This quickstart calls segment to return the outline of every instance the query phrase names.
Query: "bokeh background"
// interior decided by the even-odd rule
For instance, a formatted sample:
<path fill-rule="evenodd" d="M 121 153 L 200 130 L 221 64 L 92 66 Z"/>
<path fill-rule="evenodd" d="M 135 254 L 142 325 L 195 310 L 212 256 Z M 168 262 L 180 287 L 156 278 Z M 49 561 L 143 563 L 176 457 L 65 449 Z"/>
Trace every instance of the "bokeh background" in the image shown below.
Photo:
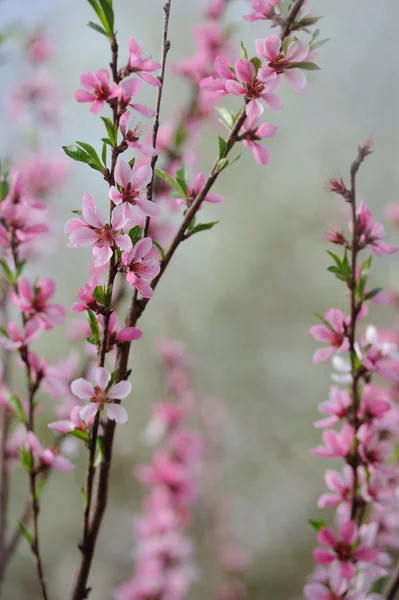
<path fill-rule="evenodd" d="M 306 332 L 314 321 L 313 312 L 323 312 L 329 305 L 346 309 L 344 289 L 325 269 L 329 265 L 321 230 L 344 217 L 344 209 L 324 189 L 329 175 L 346 174 L 358 144 L 372 135 L 376 150 L 360 173 L 359 192 L 381 219 L 387 202 L 397 199 L 399 186 L 399 94 L 396 44 L 399 4 L 394 0 L 314 1 L 314 12 L 325 16 L 320 24 L 322 35 L 332 40 L 320 49 L 317 62 L 323 70 L 311 75 L 308 93 L 298 96 L 283 85 L 284 111 L 269 113 L 267 119 L 279 126 L 279 135 L 268 143 L 273 159 L 268 167 L 259 167 L 245 150 L 236 166 L 224 172 L 216 187 L 225 196 L 225 203 L 205 209 L 209 220 L 221 220 L 216 229 L 195 237 L 177 255 L 142 320 L 144 338 L 135 348 L 133 360 L 133 392 L 129 407 L 130 423 L 118 430 L 110 507 L 104 523 L 93 570 L 93 600 L 109 600 L 113 588 L 131 572 L 131 520 L 141 494 L 133 477 L 133 466 L 144 457 L 139 436 L 152 404 L 162 391 L 158 363 L 153 350 L 156 339 L 167 337 L 184 341 L 196 360 L 195 383 L 199 397 L 218 397 L 227 409 L 220 431 L 220 443 L 223 450 L 223 487 L 229 496 L 232 529 L 252 559 L 246 578 L 250 600 L 301 600 L 303 580 L 311 569 L 314 535 L 306 519 L 319 517 L 314 501 L 324 488 L 321 461 L 308 452 L 320 439 L 312 427 L 318 403 L 328 395 L 330 364 L 312 366 L 312 353 L 317 346 Z M 103 133 L 101 121 L 72 99 L 81 73 L 108 65 L 109 55 L 105 39 L 84 26 L 92 17 L 90 5 L 82 0 L 2 0 L 0 24 L 15 21 L 28 28 L 45 23 L 55 41 L 56 56 L 51 66 L 60 88 L 62 127 L 42 141 L 55 155 L 63 145 L 81 139 L 94 145 Z M 66 599 L 77 559 L 83 467 L 72 474 L 55 474 L 43 497 L 41 525 L 45 563 L 53 600 Z M 83 165 L 71 164 L 69 182 L 54 200 L 57 233 L 38 274 L 49 273 L 58 281 L 58 299 L 69 307 L 87 272 L 88 252 L 67 249 L 63 223 L 80 204 L 82 193 L 88 190 L 99 203 L 107 201 L 103 178 Z M 114 0 L 121 52 L 127 51 L 127 38 L 134 34 L 149 55 L 158 58 L 162 20 L 162 0 Z M 5 47 L 0 63 L 1 155 L 17 158 L 23 150 L 21 136 L 8 114 L 10 92 L 24 77 L 24 66 L 14 46 Z M 192 27 L 200 21 L 205 0 L 172 0 L 170 63 L 193 53 Z M 23 543 L 8 573 L 3 597 L 8 600 L 39 599 L 31 557 Z M 266 34 L 264 23 L 246 24 L 240 17 L 249 9 L 246 1 L 232 1 L 228 19 L 236 25 L 236 40 L 242 39 L 252 52 L 255 39 Z M 173 75 L 168 75 L 161 117 L 173 117 L 189 89 Z M 397 257 L 375 260 L 374 282 L 386 286 L 399 280 Z M 40 345 L 47 357 L 64 357 L 70 344 L 58 331 Z M 214 131 L 201 140 L 200 169 L 209 169 L 215 149 Z M 12 508 L 16 519 L 25 496 L 26 480 L 16 477 Z M 390 309 L 371 309 L 371 322 L 388 322 L 394 317 Z M 210 598 L 202 582 L 193 588 L 192 598 Z M 155 89 L 148 87 L 138 101 L 153 105 Z M 200 566 L 204 559 L 199 548 Z"/>

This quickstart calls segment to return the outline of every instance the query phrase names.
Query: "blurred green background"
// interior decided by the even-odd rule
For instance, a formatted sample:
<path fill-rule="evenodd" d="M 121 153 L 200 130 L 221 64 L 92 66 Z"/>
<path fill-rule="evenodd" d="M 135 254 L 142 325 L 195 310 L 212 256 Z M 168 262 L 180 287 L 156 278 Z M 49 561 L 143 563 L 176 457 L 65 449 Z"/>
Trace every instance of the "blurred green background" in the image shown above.
<path fill-rule="evenodd" d="M 314 12 L 325 16 L 320 24 L 321 35 L 332 40 L 320 49 L 317 61 L 323 70 L 311 74 L 309 92 L 299 96 L 283 85 L 284 111 L 267 113 L 267 119 L 279 126 L 279 134 L 267 144 L 273 153 L 269 167 L 255 165 L 250 152 L 243 151 L 240 161 L 220 178 L 215 190 L 224 194 L 225 203 L 205 208 L 208 220 L 221 220 L 216 229 L 195 237 L 177 255 L 142 320 L 144 339 L 135 346 L 129 424 L 118 429 L 110 506 L 103 526 L 91 579 L 95 586 L 89 600 L 111 599 L 111 589 L 128 577 L 131 569 L 131 521 L 140 493 L 132 476 L 133 465 L 142 459 L 139 433 L 147 419 L 151 403 L 159 399 L 162 387 L 153 350 L 156 339 L 168 337 L 186 342 L 196 361 L 195 384 L 200 397 L 219 397 L 228 409 L 220 433 L 223 450 L 223 484 L 230 497 L 232 529 L 252 558 L 246 581 L 250 600 L 301 600 L 303 580 L 311 569 L 314 537 L 306 518 L 320 518 L 314 502 L 324 488 L 322 460 L 310 456 L 309 449 L 320 440 L 312 425 L 318 403 L 328 395 L 330 364 L 312 366 L 312 353 L 317 346 L 306 332 L 314 321 L 313 314 L 332 306 L 347 309 L 342 285 L 325 271 L 329 263 L 321 233 L 330 223 L 344 222 L 342 206 L 323 189 L 330 175 L 345 175 L 359 143 L 372 136 L 376 153 L 368 160 L 359 177 L 359 197 L 367 200 L 378 218 L 383 218 L 384 204 L 397 198 L 399 183 L 398 59 L 396 49 L 399 4 L 394 0 L 314 0 Z M 45 22 L 55 41 L 56 58 L 51 65 L 61 91 L 62 128 L 44 137 L 46 148 L 56 151 L 79 138 L 94 145 L 103 134 L 101 121 L 73 99 L 80 73 L 107 66 L 110 54 L 105 39 L 84 26 L 92 17 L 90 5 L 82 0 L 2 0 L 1 25 L 14 19 L 30 28 Z M 41 522 L 43 552 L 52 600 L 66 599 L 77 561 L 83 467 L 72 474 L 55 474 L 43 497 Z M 53 200 L 57 220 L 53 246 L 33 275 L 50 273 L 58 282 L 58 298 L 68 307 L 87 275 L 88 251 L 67 249 L 63 223 L 80 204 L 83 191 L 89 191 L 99 204 L 108 202 L 103 178 L 83 165 L 71 165 L 70 178 L 62 193 Z M 133 34 L 150 56 L 159 57 L 163 0 L 114 0 L 121 55 L 127 50 L 127 38 Z M 2 56 L 0 84 L 2 115 L 1 154 L 18 158 L 22 146 L 18 131 L 6 114 L 9 91 L 26 75 L 19 55 L 7 47 Z M 200 21 L 204 0 L 172 0 L 170 63 L 193 52 L 191 27 Z M 6 600 L 39 599 L 32 559 L 24 543 L 9 570 L 4 591 Z M 248 9 L 248 3 L 236 1 L 229 11 L 229 20 L 237 25 L 236 35 L 254 55 L 254 40 L 267 34 L 265 23 L 247 24 L 240 18 Z M 168 75 L 162 118 L 173 117 L 189 89 L 174 76 Z M 395 257 L 375 260 L 374 282 L 385 286 L 399 279 Z M 57 330 L 38 345 L 46 357 L 64 357 L 68 343 Z M 201 168 L 207 172 L 217 148 L 213 132 L 203 138 Z M 20 477 L 16 483 L 12 506 L 15 519 L 23 503 L 26 481 Z M 371 309 L 370 322 L 389 322 L 393 316 L 389 309 Z M 154 89 L 148 86 L 138 101 L 154 105 Z M 203 584 L 194 588 L 192 598 L 212 598 Z"/>

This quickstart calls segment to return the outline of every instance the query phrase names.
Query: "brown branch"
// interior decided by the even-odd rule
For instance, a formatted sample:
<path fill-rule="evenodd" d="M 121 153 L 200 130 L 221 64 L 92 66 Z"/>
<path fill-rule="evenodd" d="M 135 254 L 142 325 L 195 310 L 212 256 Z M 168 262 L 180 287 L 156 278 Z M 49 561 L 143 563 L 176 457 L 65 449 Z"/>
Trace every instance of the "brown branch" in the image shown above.
<path fill-rule="evenodd" d="M 281 36 L 280 34 L 281 39 L 284 39 L 290 35 L 293 29 L 294 22 L 299 13 L 301 8 L 304 3 L 304 0 L 296 0 L 293 4 L 291 8 L 290 12 L 282 27 L 281 32 Z"/>

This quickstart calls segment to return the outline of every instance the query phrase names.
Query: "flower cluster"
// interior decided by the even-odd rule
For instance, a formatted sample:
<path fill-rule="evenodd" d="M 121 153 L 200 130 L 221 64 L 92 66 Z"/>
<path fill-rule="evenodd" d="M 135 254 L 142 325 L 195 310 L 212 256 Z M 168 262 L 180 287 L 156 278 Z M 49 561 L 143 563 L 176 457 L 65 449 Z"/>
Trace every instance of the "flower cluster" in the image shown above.
<path fill-rule="evenodd" d="M 348 237 L 342 232 L 332 241 L 344 247 L 343 256 L 328 252 L 335 262 L 328 270 L 346 284 L 350 298 L 350 311 L 346 316 L 340 309 L 328 309 L 320 319 L 322 324 L 311 327 L 310 334 L 328 346 L 314 353 L 314 363 L 332 358 L 335 371 L 332 377 L 337 384 L 331 388 L 329 400 L 320 404 L 318 409 L 325 417 L 315 423 L 315 427 L 322 429 L 323 444 L 311 450 L 314 455 L 328 459 L 343 459 L 345 463 L 342 472 L 331 470 L 326 471 L 325 481 L 328 491 L 320 496 L 318 504 L 319 509 L 336 508 L 337 532 L 323 521 L 311 521 L 318 532 L 317 538 L 320 545 L 314 552 L 317 569 L 305 588 L 305 596 L 310 600 L 341 598 L 353 600 L 376 600 L 381 596 L 370 594 L 376 581 L 387 574 L 391 560 L 387 552 L 398 547 L 398 536 L 392 529 L 387 536 L 387 517 L 398 514 L 397 491 L 399 481 L 397 468 L 390 463 L 393 447 L 392 433 L 397 438 L 399 413 L 397 404 L 391 400 L 389 390 L 371 380 L 376 375 L 394 382 L 399 382 L 399 354 L 397 345 L 369 326 L 364 333 L 358 331 L 361 321 L 367 314 L 367 302 L 376 298 L 380 290 L 368 290 L 367 285 L 372 256 L 359 263 L 360 252 L 368 249 L 378 256 L 395 252 L 396 248 L 382 241 L 383 226 L 373 220 L 372 213 L 363 201 L 357 207 L 354 189 L 347 190 L 342 180 L 329 186 L 350 204 L 352 212 Z M 354 174 L 371 150 L 368 143 L 359 148 L 358 156 L 352 167 Z"/>
<path fill-rule="evenodd" d="M 135 521 L 134 527 L 136 536 L 135 567 L 132 579 L 118 588 L 114 594 L 115 600 L 122 600 L 158 598 L 173 600 L 182 600 L 186 598 L 196 572 L 193 560 L 193 546 L 186 531 L 192 519 L 192 508 L 198 496 L 198 480 L 203 449 L 201 439 L 187 427 L 186 421 L 193 407 L 194 397 L 190 382 L 190 359 L 182 345 L 174 342 L 164 342 L 159 347 L 166 376 L 166 398 L 154 406 L 152 418 L 147 428 L 145 438 L 148 443 L 158 443 L 158 449 L 154 451 L 151 464 L 138 466 L 137 477 L 149 490 L 142 513 Z"/>

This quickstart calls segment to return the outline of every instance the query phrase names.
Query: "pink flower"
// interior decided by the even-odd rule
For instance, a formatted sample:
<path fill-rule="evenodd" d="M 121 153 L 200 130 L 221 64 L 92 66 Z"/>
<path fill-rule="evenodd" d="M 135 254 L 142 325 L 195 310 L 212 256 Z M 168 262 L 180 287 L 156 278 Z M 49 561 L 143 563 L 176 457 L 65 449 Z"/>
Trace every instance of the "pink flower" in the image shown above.
<path fill-rule="evenodd" d="M 347 423 L 345 423 L 340 432 L 332 430 L 325 430 L 322 434 L 322 439 L 325 446 L 319 446 L 311 450 L 312 454 L 325 458 L 341 458 L 345 457 L 350 453 L 353 440 L 355 439 L 355 431 L 353 427 Z"/>
<path fill-rule="evenodd" d="M 55 284 L 53 280 L 47 278 L 41 279 L 33 286 L 26 278 L 20 278 L 18 282 L 18 293 L 14 293 L 12 297 L 14 302 L 22 312 L 29 316 L 29 318 L 36 317 L 41 325 L 46 329 L 52 329 L 63 322 L 66 312 L 62 305 L 49 303 L 48 300 L 54 295 L 55 289 Z"/>
<path fill-rule="evenodd" d="M 103 213 L 96 207 L 92 198 L 87 192 L 83 195 L 82 208 L 82 217 L 74 218 L 67 222 L 64 229 L 69 235 L 69 242 L 68 246 L 73 248 L 93 245 L 93 254 L 96 258 L 95 263 L 96 266 L 101 266 L 107 263 L 110 259 L 113 253 L 113 249 L 117 247 L 124 251 L 129 251 L 132 247 L 132 243 L 130 238 L 127 234 L 123 234 L 122 229 L 126 223 L 126 219 L 124 215 L 124 208 L 120 206 L 113 209 L 111 219 L 111 224 L 106 223 Z"/>
<path fill-rule="evenodd" d="M 270 154 L 269 150 L 259 143 L 262 139 L 274 137 L 277 132 L 277 127 L 269 123 L 259 123 L 259 119 L 251 119 L 247 118 L 242 127 L 242 132 L 239 138 L 243 143 L 244 146 L 252 151 L 254 158 L 259 165 L 267 165 L 270 159 Z"/>
<path fill-rule="evenodd" d="M 258 77 L 257 72 L 253 64 L 248 60 L 240 58 L 236 61 L 234 73 L 230 70 L 228 58 L 220 55 L 215 62 L 215 70 L 219 78 L 209 77 L 202 80 L 200 86 L 205 89 L 212 91 L 217 100 L 227 94 L 238 95 L 243 95 L 248 101 L 246 108 L 246 114 L 252 119 L 256 119 L 262 114 L 264 110 L 260 100 L 264 101 L 270 109 L 278 109 L 282 106 L 280 97 L 273 93 L 279 84 L 277 78 L 271 78 L 267 81 L 260 81 Z"/>
<path fill-rule="evenodd" d="M 136 78 L 132 78 L 132 79 L 122 82 L 119 87 L 120 87 L 119 103 L 122 109 L 126 109 L 127 106 L 129 106 L 135 110 L 140 114 L 145 117 L 155 117 L 156 113 L 157 112 L 141 104 L 131 103 L 132 97 L 136 95 L 142 86 L 142 82 Z"/>
<path fill-rule="evenodd" d="M 243 19 L 249 22 L 253 22 L 259 20 L 269 20 L 274 14 L 274 9 L 280 0 L 252 0 L 252 14 L 244 15 Z"/>
<path fill-rule="evenodd" d="M 161 65 L 147 58 L 143 58 L 142 49 L 132 36 L 129 40 L 129 67 L 130 71 L 135 73 L 145 81 L 150 84 L 158 87 L 162 87 L 160 81 L 151 75 L 148 74 L 159 69 Z"/>
<path fill-rule="evenodd" d="M 29 345 L 38 339 L 42 330 L 40 323 L 37 319 L 30 319 L 22 331 L 19 328 L 15 322 L 11 321 L 8 325 L 7 331 L 9 337 L 4 337 L 0 338 L 0 343 L 8 350 L 20 349 Z"/>
<path fill-rule="evenodd" d="M 115 181 L 118 187 L 112 186 L 109 193 L 110 198 L 116 206 L 123 203 L 124 209 L 124 215 L 127 220 L 135 218 L 135 213 L 132 207 L 136 206 L 144 215 L 151 216 L 157 216 L 159 213 L 159 207 L 153 202 L 146 199 L 146 195 L 147 185 L 151 182 L 152 176 L 152 170 L 150 166 L 146 165 L 132 169 L 126 161 L 119 160 L 115 169 Z"/>
<path fill-rule="evenodd" d="M 71 312 L 76 313 L 82 312 L 88 310 L 96 311 L 98 306 L 96 300 L 94 300 L 93 295 L 94 290 L 99 284 L 98 278 L 94 277 L 92 284 L 85 283 L 83 287 L 79 288 L 78 293 L 78 300 L 72 305 Z"/>
<path fill-rule="evenodd" d="M 110 99 L 117 98 L 120 93 L 120 87 L 115 83 L 109 84 L 109 72 L 105 69 L 100 69 L 95 72 L 97 73 L 89 72 L 80 76 L 80 83 L 87 89 L 80 89 L 73 95 L 78 102 L 92 102 L 92 105 L 90 109 L 92 113 L 97 114 L 101 112 L 104 106 L 104 103 L 109 101 Z"/>
<path fill-rule="evenodd" d="M 325 482 L 327 486 L 332 493 L 326 493 L 321 495 L 317 504 L 318 508 L 322 509 L 340 506 L 341 511 L 339 512 L 346 514 L 349 518 L 353 493 L 354 471 L 347 463 L 343 468 L 343 473 L 342 475 L 336 471 L 328 470 L 325 475 Z"/>
<path fill-rule="evenodd" d="M 256 44 L 257 54 L 260 59 L 268 63 L 267 67 L 262 67 L 259 72 L 259 80 L 265 81 L 274 76 L 278 82 L 282 74 L 294 90 L 298 92 L 302 92 L 306 90 L 307 82 L 304 72 L 299 68 L 291 68 L 298 65 L 300 68 L 300 63 L 306 60 L 309 54 L 309 46 L 307 42 L 301 41 L 292 41 L 288 47 L 285 53 L 282 47 L 281 39 L 276 35 L 271 35 L 266 38 L 256 40 Z"/>
<path fill-rule="evenodd" d="M 43 449 L 38 438 L 32 431 L 28 431 L 26 435 L 26 444 L 32 453 L 33 457 L 49 468 L 63 472 L 70 472 L 75 470 L 75 466 L 68 459 L 49 448 Z"/>
<path fill-rule="evenodd" d="M 28 40 L 27 45 L 27 52 L 29 60 L 33 63 L 39 64 L 48 60 L 52 56 L 53 52 L 53 46 L 51 41 L 49 37 L 42 31 L 38 31 Z"/>
<path fill-rule="evenodd" d="M 142 260 L 152 249 L 152 239 L 148 237 L 140 240 L 130 252 L 124 252 L 122 255 L 122 262 L 127 273 L 127 281 L 138 290 L 141 295 L 145 298 L 152 298 L 153 291 L 149 283 L 152 279 L 158 275 L 160 271 L 160 264 L 152 260 Z"/>
<path fill-rule="evenodd" d="M 390 402 L 382 398 L 378 398 L 378 391 L 374 385 L 369 384 L 364 386 L 362 396 L 361 402 L 358 413 L 359 418 L 366 423 L 373 423 L 377 419 L 381 419 L 391 408 Z"/>
<path fill-rule="evenodd" d="M 137 125 L 131 129 L 129 123 L 130 114 L 127 110 L 120 118 L 120 129 L 124 139 L 128 146 L 137 150 L 147 156 L 152 157 L 156 156 L 159 152 L 149 145 L 139 142 L 140 137 L 142 136 L 143 132 L 139 125 Z"/>
<path fill-rule="evenodd" d="M 66 420 L 62 420 L 54 422 L 48 424 L 49 429 L 56 431 L 60 433 L 70 433 L 73 431 L 78 430 L 84 432 L 93 424 L 94 420 L 94 416 L 86 422 L 82 421 L 80 414 L 82 409 L 78 404 L 72 408 L 70 415 L 70 419 Z"/>
<path fill-rule="evenodd" d="M 355 543 L 358 541 L 358 526 L 352 521 L 346 521 L 339 528 L 340 540 L 331 528 L 325 527 L 320 530 L 317 537 L 319 542 L 329 549 L 317 548 L 314 552 L 314 558 L 317 563 L 323 565 L 330 565 L 334 563 L 339 567 L 342 579 L 350 580 L 355 576 L 356 570 L 354 565 L 357 561 L 368 562 L 372 562 L 378 557 L 378 552 L 373 547 Z"/>
<path fill-rule="evenodd" d="M 384 466 L 383 463 L 388 459 L 392 452 L 392 443 L 388 441 L 380 440 L 378 431 L 371 426 L 366 425 L 362 425 L 357 432 L 357 437 L 360 443 L 358 449 L 359 454 L 363 461 L 370 467 L 376 467 L 383 472 L 390 474 L 393 472 L 391 467 Z"/>
<path fill-rule="evenodd" d="M 345 336 L 347 323 L 344 314 L 338 309 L 328 309 L 324 315 L 324 324 L 316 325 L 310 328 L 309 332 L 317 340 L 329 344 L 329 347 L 316 351 L 313 357 L 313 362 L 316 363 L 326 360 L 332 356 L 336 352 L 343 353 L 349 351 L 349 339 Z"/>
<path fill-rule="evenodd" d="M 179 199 L 180 202 L 191 206 L 191 205 L 197 197 L 202 189 L 206 181 L 205 177 L 202 173 L 198 173 L 195 177 L 193 183 L 187 183 L 187 191 L 188 199 Z M 219 194 L 210 192 L 205 196 L 204 201 L 211 203 L 219 203 L 223 201 L 223 197 Z"/>
<path fill-rule="evenodd" d="M 126 380 L 110 385 L 111 375 L 107 369 L 98 366 L 95 375 L 95 385 L 90 382 L 82 378 L 80 378 L 72 382 L 71 387 L 72 393 L 79 398 L 83 400 L 90 401 L 90 403 L 80 410 L 79 414 L 81 419 L 87 423 L 96 416 L 99 410 L 104 409 L 108 418 L 119 424 L 127 423 L 128 415 L 126 410 L 122 405 L 110 401 L 124 399 L 131 393 L 131 384 Z"/>
<path fill-rule="evenodd" d="M 395 225 L 398 226 L 399 224 L 399 203 L 389 203 L 385 208 L 385 214 L 388 219 Z"/>
<path fill-rule="evenodd" d="M 318 428 L 330 427 L 347 417 L 348 409 L 351 405 L 352 401 L 351 396 L 347 390 L 341 390 L 340 388 L 333 386 L 330 390 L 330 399 L 326 402 L 320 403 L 318 407 L 320 412 L 330 415 L 330 416 L 314 423 L 314 426 Z"/>
<path fill-rule="evenodd" d="M 36 221 L 43 218 L 42 211 L 35 211 L 20 203 L 15 204 L 4 200 L 1 204 L 0 211 L 9 229 L 14 230 L 16 241 L 18 245 L 34 241 L 49 229 L 47 225 Z M 5 233 L 3 230 L 1 236 L 5 244 Z"/>
<path fill-rule="evenodd" d="M 111 350 L 114 345 L 126 342 L 136 341 L 142 338 L 142 332 L 139 328 L 133 327 L 125 327 L 119 330 L 116 314 L 117 313 L 113 312 L 109 320 L 108 327 L 108 350 Z M 98 319 L 99 319 L 100 330 L 103 331 L 103 316 L 99 315 Z"/>
<path fill-rule="evenodd" d="M 385 233 L 383 225 L 379 221 L 373 222 L 373 214 L 368 208 L 365 202 L 361 201 L 356 212 L 357 216 L 357 233 L 359 237 L 359 241 L 362 247 L 371 246 L 371 249 L 376 256 L 381 256 L 395 253 L 399 248 L 385 242 L 379 241 L 384 237 Z M 351 221 L 348 226 L 351 232 L 353 229 L 353 223 Z"/>

